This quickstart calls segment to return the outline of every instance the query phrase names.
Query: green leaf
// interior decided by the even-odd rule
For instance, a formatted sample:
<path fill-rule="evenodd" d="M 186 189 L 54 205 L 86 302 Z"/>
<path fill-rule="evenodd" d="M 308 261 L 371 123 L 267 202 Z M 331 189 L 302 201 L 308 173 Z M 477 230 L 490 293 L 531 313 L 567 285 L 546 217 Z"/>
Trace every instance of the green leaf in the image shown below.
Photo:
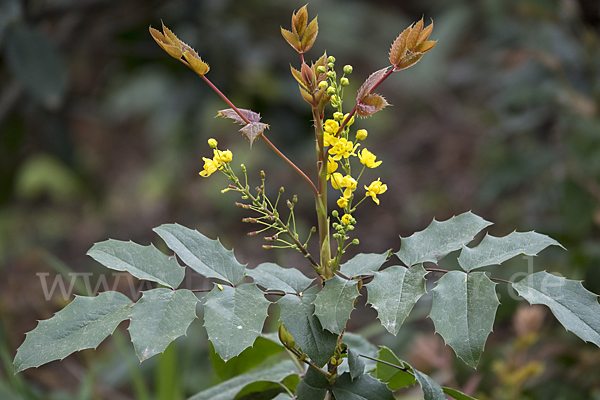
<path fill-rule="evenodd" d="M 395 390 L 415 384 L 416 382 L 415 376 L 408 371 L 393 367 L 387 364 L 378 362 L 376 365 L 375 377 L 386 384 L 390 390 Z M 406 369 L 411 369 L 409 365 L 398 359 L 396 355 L 388 348 L 382 345 L 377 358 L 378 359 Z"/>
<path fill-rule="evenodd" d="M 166 288 L 159 288 L 143 292 L 142 298 L 134 305 L 130 325 L 128 329 L 138 358 L 143 361 L 157 354 L 164 352 L 168 345 L 179 336 L 185 335 L 188 327 L 196 317 L 196 307 L 198 300 L 194 293 L 188 290 L 184 289 L 174 291 Z"/>
<path fill-rule="evenodd" d="M 230 283 L 235 286 L 244 278 L 245 266 L 241 264 L 236 260 L 232 250 L 226 250 L 219 241 L 210 239 L 196 231 L 177 224 L 165 224 L 153 229 L 165 242 L 169 248 L 175 252 L 185 264 L 200 274 L 206 277 L 221 279 Z"/>
<path fill-rule="evenodd" d="M 277 290 L 289 293 L 300 293 L 306 289 L 314 280 L 307 277 L 298 270 L 294 268 L 285 268 L 273 263 L 262 263 L 254 269 L 246 269 L 246 275 L 253 278 L 258 285 L 263 287 L 267 290 Z"/>
<path fill-rule="evenodd" d="M 220 380 L 224 381 L 248 371 L 256 367 L 264 362 L 266 358 L 284 351 L 284 347 L 280 343 L 277 338 L 277 342 L 271 340 L 263 337 L 258 337 L 252 347 L 247 348 L 238 355 L 225 362 L 215 353 L 213 345 L 211 347 L 210 358 L 213 369 Z"/>
<path fill-rule="evenodd" d="M 48 37 L 24 23 L 15 23 L 6 30 L 6 50 L 4 54 L 7 66 L 25 88 L 39 101 L 49 108 L 54 109 L 58 108 L 63 100 L 67 88 L 68 78 L 67 70 L 64 60 L 53 44 L 49 42 Z"/>
<path fill-rule="evenodd" d="M 395 399 L 392 393 L 385 384 L 367 374 L 364 374 L 357 378 L 352 380 L 349 373 L 344 373 L 336 380 L 333 386 L 333 391 L 336 400 L 393 400 Z"/>
<path fill-rule="evenodd" d="M 411 266 L 419 263 L 428 262 L 436 263 L 450 252 L 460 249 L 464 245 L 468 243 L 483 229 L 492 224 L 471 212 L 467 212 L 452 218 L 446 221 L 439 222 L 434 219 L 426 229 L 401 240 L 401 249 L 396 254 L 400 260 L 408 266 Z"/>
<path fill-rule="evenodd" d="M 580 281 L 568 280 L 563 277 L 558 277 L 544 271 L 535 273 L 512 285 L 516 289 L 520 296 L 524 297 L 530 304 L 542 304 L 548 306 L 554 315 L 563 326 L 586 342 L 591 342 L 600 347 L 600 308 L 597 295 L 585 289 Z"/>
<path fill-rule="evenodd" d="M 316 365 L 320 367 L 326 364 L 334 353 L 337 342 L 337 335 L 323 329 L 319 320 L 315 315 L 315 307 L 313 303 L 319 290 L 315 285 L 305 291 L 302 296 L 292 295 L 286 295 L 281 298 L 277 302 L 281 309 L 280 318 L 283 323 L 298 345 L 310 358 Z"/>
<path fill-rule="evenodd" d="M 326 396 L 329 383 L 323 374 L 309 366 L 304 377 L 296 388 L 296 393 L 297 400 L 321 400 Z"/>
<path fill-rule="evenodd" d="M 343 343 L 347 345 L 348 348 L 353 350 L 356 354 L 362 354 L 376 359 L 378 352 L 378 347 L 371 343 L 363 337 L 357 334 L 349 332 L 345 332 L 343 338 Z M 365 370 L 368 372 L 375 369 L 377 363 L 367 358 L 362 358 L 362 360 L 365 365 Z M 338 373 L 343 372 L 350 371 L 348 367 L 345 363 L 338 367 Z"/>
<path fill-rule="evenodd" d="M 15 373 L 31 367 L 37 367 L 54 360 L 61 360 L 74 352 L 85 349 L 97 347 L 107 336 L 112 334 L 120 322 L 129 318 L 132 311 L 132 301 L 121 293 L 109 291 L 101 293 L 95 297 L 86 297 L 76 296 L 74 300 L 62 310 L 57 312 L 51 319 L 40 321 L 35 329 L 28 333 L 25 340 L 18 350 L 14 360 Z"/>
<path fill-rule="evenodd" d="M 281 382 L 287 377 L 298 372 L 291 360 L 285 360 L 271 367 L 258 369 L 235 377 L 194 395 L 187 400 L 230 400 L 235 398 L 237 394 L 243 390 L 246 386 L 255 382 Z"/>
<path fill-rule="evenodd" d="M 340 334 L 344 329 L 354 307 L 354 301 L 359 295 L 357 280 L 349 280 L 343 279 L 335 275 L 334 277 L 326 281 L 323 288 L 318 294 L 314 303 L 315 307 L 315 315 L 320 319 L 322 327 L 336 334 Z"/>
<path fill-rule="evenodd" d="M 379 270 L 380 267 L 384 264 L 388 257 L 388 252 L 381 254 L 359 254 L 347 262 L 340 266 L 340 273 L 349 278 L 365 275 L 370 275 L 374 272 Z"/>
<path fill-rule="evenodd" d="M 468 274 L 461 271 L 450 271 L 441 278 L 433 290 L 433 302 L 430 317 L 434 322 L 436 330 L 454 350 L 458 357 L 462 358 L 467 364 L 475 368 L 483 351 L 488 335 L 492 330 L 496 312 L 499 303 L 495 289 L 495 285 L 483 272 L 473 272 Z"/>
<path fill-rule="evenodd" d="M 149 280 L 174 289 L 178 287 L 183 280 L 185 273 L 185 268 L 180 266 L 175 258 L 167 256 L 161 252 L 152 245 L 146 246 L 142 246 L 133 242 L 128 242 L 112 240 L 97 243 L 89 250 L 87 254 L 108 268 L 119 271 L 126 271 L 135 277 L 142 280 Z"/>
<path fill-rule="evenodd" d="M 352 380 L 359 377 L 364 374 L 365 369 L 365 365 L 361 358 L 360 358 L 358 353 L 349 348 L 347 353 L 348 357 L 349 371 L 351 379 Z"/>
<path fill-rule="evenodd" d="M 534 232 L 514 232 L 504 237 L 494 237 L 487 234 L 478 246 L 471 248 L 464 246 L 458 259 L 460 265 L 466 271 L 492 265 L 497 265 L 520 254 L 524 254 L 533 257 L 550 245 L 554 245 L 562 247 L 557 241 L 545 235 Z"/>
<path fill-rule="evenodd" d="M 378 318 L 386 329 L 394 335 L 396 335 L 404 321 L 420 297 L 426 293 L 425 284 L 426 281 L 424 277 L 427 273 L 421 263 L 408 269 L 401 266 L 392 266 L 380 272 L 376 272 L 372 281 L 366 285 L 368 292 L 368 301 L 378 313 Z"/>
<path fill-rule="evenodd" d="M 272 400 L 285 400 L 293 398 L 291 397 L 285 393 L 280 393 Z"/>
<path fill-rule="evenodd" d="M 417 370 L 411 367 L 415 375 L 416 380 L 418 381 L 424 394 L 424 400 L 447 400 L 441 387 L 432 379 L 428 376 Z"/>
<path fill-rule="evenodd" d="M 449 395 L 455 399 L 458 400 L 478 400 L 457 390 L 447 387 L 442 387 L 443 392 Z"/>
<path fill-rule="evenodd" d="M 225 361 L 240 354 L 244 350 L 252 345 L 261 332 L 267 315 L 267 310 L 270 302 L 264 298 L 264 293 L 253 283 L 245 283 L 234 288 L 227 286 L 216 286 L 206 295 L 204 314 L 205 326 L 210 340 L 219 356 Z"/>

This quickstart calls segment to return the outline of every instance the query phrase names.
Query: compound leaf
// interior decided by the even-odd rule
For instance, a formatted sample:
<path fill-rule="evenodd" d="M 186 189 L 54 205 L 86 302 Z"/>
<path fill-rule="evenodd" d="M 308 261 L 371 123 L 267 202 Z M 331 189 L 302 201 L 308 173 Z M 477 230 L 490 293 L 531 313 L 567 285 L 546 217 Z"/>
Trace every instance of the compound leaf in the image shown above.
<path fill-rule="evenodd" d="M 352 379 L 350 373 L 344 373 L 336 380 L 333 386 L 333 390 L 336 400 L 393 400 L 395 399 L 392 393 L 385 384 L 367 374 L 364 374 L 357 378 Z"/>
<path fill-rule="evenodd" d="M 473 272 L 468 274 L 461 271 L 450 271 L 441 278 L 433 290 L 433 301 L 430 316 L 435 325 L 435 329 L 454 350 L 458 357 L 462 358 L 467 364 L 475 368 L 483 351 L 488 335 L 492 330 L 496 311 L 499 304 L 495 289 L 495 285 L 483 272 Z"/>
<path fill-rule="evenodd" d="M 225 361 L 240 354 L 243 350 L 251 346 L 255 340 L 261 333 L 267 314 L 267 310 L 270 302 L 264 298 L 264 293 L 253 283 L 247 283 L 234 287 L 216 285 L 205 297 L 204 319 L 207 332 L 217 354 Z"/>
<path fill-rule="evenodd" d="M 121 293 L 111 291 L 101 293 L 95 297 L 88 297 L 76 296 L 72 302 L 48 320 L 40 321 L 35 329 L 28 333 L 25 340 L 18 350 L 14 360 L 15 373 L 31 367 L 37 367 L 54 360 L 61 360 L 76 351 L 91 348 L 96 348 L 107 336 L 112 334 L 121 321 L 130 318 L 132 301 Z"/>
<path fill-rule="evenodd" d="M 210 239 L 195 230 L 190 229 L 177 224 L 165 224 L 153 229 L 164 240 L 168 247 L 178 255 L 184 263 L 203 276 L 221 279 L 235 285 L 243 279 L 245 270 L 245 266 L 241 264 L 236 260 L 232 250 L 226 250 L 219 241 Z"/>
<path fill-rule="evenodd" d="M 379 70 L 371 74 L 361 86 L 357 94 L 356 100 L 360 102 L 368 95 L 370 94 L 373 88 L 385 75 L 388 71 L 388 67 Z"/>
<path fill-rule="evenodd" d="M 486 235 L 478 246 L 471 248 L 464 246 L 458 259 L 460 265 L 466 271 L 492 265 L 497 265 L 520 254 L 524 254 L 530 256 L 534 256 L 541 251 L 550 245 L 554 245 L 562 247 L 557 241 L 545 235 L 534 232 L 514 232 L 504 237 L 495 237 L 490 235 Z"/>
<path fill-rule="evenodd" d="M 585 289 L 580 281 L 568 280 L 563 277 L 558 277 L 544 271 L 535 273 L 512 285 L 516 289 L 520 296 L 524 297 L 530 304 L 542 304 L 548 306 L 554 315 L 563 326 L 586 342 L 591 342 L 600 347 L 600 308 L 597 295 Z"/>
<path fill-rule="evenodd" d="M 381 254 L 367 254 L 363 253 L 357 255 L 350 260 L 340 266 L 340 273 L 350 278 L 351 278 L 363 275 L 370 275 L 374 272 L 379 270 L 380 267 L 384 264 L 388 257 L 388 252 Z"/>
<path fill-rule="evenodd" d="M 405 319 L 421 296 L 426 293 L 425 284 L 426 281 L 424 277 L 427 273 L 421 263 L 408 269 L 401 266 L 392 266 L 380 272 L 375 272 L 373 280 L 366 285 L 368 292 L 368 301 L 378 313 L 378 318 L 386 329 L 394 335 L 396 335 Z"/>
<path fill-rule="evenodd" d="M 491 224 L 493 224 L 470 212 L 468 212 L 451 218 L 446 221 L 439 222 L 434 219 L 431 223 L 425 230 L 415 233 L 409 237 L 401 239 L 401 248 L 396 254 L 400 260 L 408 266 L 411 266 L 419 263 L 428 262 L 436 263 L 450 252 L 460 249 L 464 245 L 468 243 L 483 229 Z"/>
<path fill-rule="evenodd" d="M 322 327 L 334 333 L 340 334 L 344 329 L 354 307 L 354 301 L 359 295 L 357 280 L 347 280 L 336 276 L 326 281 L 324 286 L 317 296 L 314 303 L 315 307 L 315 315 L 320 319 Z"/>
<path fill-rule="evenodd" d="M 103 242 L 97 243 L 89 250 L 87 254 L 108 268 L 119 271 L 126 271 L 137 278 L 143 280 L 148 280 L 176 289 L 183 280 L 185 273 L 185 268 L 180 266 L 175 258 L 167 256 L 157 249 L 152 245 L 146 246 L 142 246 L 133 242 L 120 241 L 111 239 Z"/>
<path fill-rule="evenodd" d="M 285 360 L 267 368 L 256 369 L 246 373 L 242 374 L 196 394 L 187 400 L 231 400 L 248 385 L 258 382 L 280 382 L 289 376 L 298 373 L 292 360 Z"/>
<path fill-rule="evenodd" d="M 337 335 L 323 329 L 319 320 L 314 314 L 315 310 L 314 302 L 319 288 L 314 286 L 305 291 L 301 295 L 286 295 L 277 301 L 281 309 L 280 318 L 283 323 L 298 345 L 310 358 L 316 364 L 320 367 L 327 363 L 334 354 L 335 348 L 337 344 Z"/>
<path fill-rule="evenodd" d="M 262 263 L 255 268 L 246 270 L 246 275 L 253 278 L 258 285 L 263 287 L 267 290 L 277 290 L 289 293 L 300 293 L 306 289 L 313 281 L 313 279 L 308 278 L 295 268 L 285 268 L 273 263 Z"/>
<path fill-rule="evenodd" d="M 164 288 L 159 288 L 143 292 L 142 297 L 134 306 L 130 325 L 128 329 L 138 358 L 142 361 L 151 357 L 156 354 L 164 352 L 168 345 L 179 336 L 185 335 L 187 329 L 196 317 L 196 307 L 198 299 L 191 291 L 184 289 L 176 291 Z"/>

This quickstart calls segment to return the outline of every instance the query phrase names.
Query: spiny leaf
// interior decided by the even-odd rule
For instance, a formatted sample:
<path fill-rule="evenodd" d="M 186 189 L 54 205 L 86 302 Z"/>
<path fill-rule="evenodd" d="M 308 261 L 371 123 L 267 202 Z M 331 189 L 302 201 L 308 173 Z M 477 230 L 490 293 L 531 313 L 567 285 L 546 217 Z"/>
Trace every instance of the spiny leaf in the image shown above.
<path fill-rule="evenodd" d="M 468 395 L 459 391 L 458 390 L 447 387 L 442 387 L 443 392 L 449 395 L 455 399 L 458 400 L 478 400 Z"/>
<path fill-rule="evenodd" d="M 269 125 L 264 123 L 258 122 L 253 122 L 245 126 L 240 129 L 240 130 L 244 135 L 251 145 L 263 134 L 264 130 L 269 128 Z"/>
<path fill-rule="evenodd" d="M 563 277 L 558 277 L 543 271 L 532 274 L 511 286 L 516 289 L 520 296 L 524 297 L 530 304 L 543 304 L 549 307 L 554 315 L 563 326 L 586 342 L 591 342 L 600 347 L 600 306 L 597 295 L 585 289 L 580 281 L 568 280 Z"/>
<path fill-rule="evenodd" d="M 323 329 L 319 320 L 315 315 L 315 307 L 313 303 L 319 290 L 315 285 L 303 292 L 302 296 L 298 295 L 286 295 L 281 298 L 277 302 L 281 309 L 280 318 L 283 323 L 298 345 L 310 358 L 316 365 L 320 367 L 327 363 L 334 354 L 337 343 L 337 335 Z"/>
<path fill-rule="evenodd" d="M 244 277 L 245 265 L 240 264 L 236 259 L 232 250 L 225 249 L 218 239 L 214 240 L 210 239 L 196 231 L 182 226 L 178 224 L 164 224 L 159 227 L 153 229 L 165 242 L 169 248 L 175 252 L 185 264 L 203 276 L 221 279 L 235 285 L 241 281 Z"/>
<path fill-rule="evenodd" d="M 464 245 L 468 243 L 483 229 L 491 224 L 493 224 L 470 212 L 467 212 L 454 217 L 446 221 L 439 222 L 434 219 L 431 223 L 425 230 L 415 233 L 409 237 L 401 239 L 401 248 L 396 254 L 400 260 L 408 266 L 411 266 L 419 263 L 428 262 L 436 263 L 450 252 L 460 249 Z"/>
<path fill-rule="evenodd" d="M 315 314 L 319 319 L 323 328 L 339 335 L 344 330 L 347 322 L 354 307 L 354 301 L 359 295 L 357 280 L 349 280 L 343 279 L 335 275 L 334 277 L 326 281 L 324 287 L 318 295 L 314 303 L 315 307 Z"/>
<path fill-rule="evenodd" d="M 248 124 L 234 109 L 230 108 L 229 109 L 219 110 L 217 116 L 220 116 L 234 120 L 234 122 L 244 125 Z M 261 118 L 260 114 L 246 109 L 242 109 L 238 108 L 238 110 L 248 121 L 253 122 L 259 122 Z"/>
<path fill-rule="evenodd" d="M 347 352 L 348 358 L 349 370 L 351 381 L 359 377 L 364 374 L 365 370 L 365 365 L 361 358 L 360 358 L 358 353 L 353 350 L 349 348 Z"/>
<path fill-rule="evenodd" d="M 424 400 L 446 400 L 446 396 L 445 396 L 441 387 L 431 378 L 427 375 L 411 367 L 414 373 L 416 378 L 420 385 L 424 395 Z"/>
<path fill-rule="evenodd" d="M 318 32 L 318 27 L 317 18 L 315 17 L 308 26 L 305 31 L 301 41 L 301 49 L 302 49 L 301 53 L 305 53 L 311 49 L 316 39 Z"/>
<path fill-rule="evenodd" d="M 390 50 L 389 57 L 390 61 L 394 66 L 397 65 L 406 54 L 406 41 L 411 28 L 408 27 L 397 37 L 392 46 Z"/>
<path fill-rule="evenodd" d="M 377 359 L 397 366 L 402 368 L 396 368 L 384 363 L 378 362 L 376 364 L 375 377 L 386 384 L 390 390 L 395 390 L 415 384 L 417 379 L 410 372 L 410 366 L 406 363 L 398 359 L 398 357 L 387 346 L 381 346 L 378 354 Z"/>
<path fill-rule="evenodd" d="M 504 237 L 495 237 L 490 235 L 486 235 L 478 246 L 471 248 L 464 246 L 458 259 L 459 263 L 464 270 L 467 271 L 492 265 L 497 265 L 518 255 L 523 254 L 529 256 L 534 256 L 547 247 L 553 245 L 562 247 L 557 241 L 545 235 L 534 232 L 514 232 Z"/>
<path fill-rule="evenodd" d="M 381 110 L 390 104 L 382 96 L 375 94 L 369 94 L 362 98 L 361 102 L 357 104 L 357 114 L 362 117 L 366 117 L 371 115 Z"/>
<path fill-rule="evenodd" d="M 302 96 L 305 101 L 312 105 L 314 100 L 312 95 L 305 89 L 301 86 L 299 85 L 300 92 Z"/>
<path fill-rule="evenodd" d="M 416 23 L 412 28 L 410 32 L 407 37 L 406 45 L 408 51 L 413 52 L 416 45 L 417 45 L 419 36 L 423 28 L 423 19 L 422 19 Z"/>
<path fill-rule="evenodd" d="M 492 330 L 496 312 L 499 303 L 495 289 L 495 285 L 483 272 L 472 272 L 468 274 L 461 271 L 450 271 L 441 278 L 433 290 L 433 301 L 430 316 L 434 323 L 436 331 L 443 337 L 446 343 L 453 348 L 458 357 L 474 368 L 477 366 L 488 336 Z"/>
<path fill-rule="evenodd" d="M 185 51 L 183 55 L 188 62 L 191 69 L 199 75 L 202 76 L 209 72 L 210 68 L 208 64 L 203 61 L 197 53 L 196 51 L 190 48 L 190 49 Z"/>
<path fill-rule="evenodd" d="M 164 35 L 171 43 L 171 44 L 180 49 L 182 48 L 182 46 L 179 40 L 175 34 L 170 30 L 169 30 L 161 21 L 164 34 Z"/>
<path fill-rule="evenodd" d="M 422 53 L 414 52 L 403 58 L 401 61 L 394 70 L 396 71 L 400 71 L 401 70 L 406 69 L 414 65 L 423 57 L 424 53 Z"/>
<path fill-rule="evenodd" d="M 296 389 L 296 393 L 297 400 L 320 400 L 325 398 L 329 384 L 327 378 L 315 369 L 309 366 L 303 379 L 298 385 Z"/>
<path fill-rule="evenodd" d="M 37 367 L 54 360 L 61 360 L 74 352 L 85 349 L 97 347 L 107 336 L 111 335 L 119 324 L 130 317 L 132 311 L 131 307 L 132 303 L 126 296 L 118 292 L 102 292 L 97 297 L 88 297 L 76 296 L 72 302 L 48 320 L 40 321 L 35 329 L 28 333 L 25 340 L 18 350 L 14 360 L 15 373 L 31 367 Z"/>
<path fill-rule="evenodd" d="M 415 48 L 415 52 L 421 53 L 425 53 L 430 50 L 436 45 L 437 41 L 424 41 L 416 46 Z"/>
<path fill-rule="evenodd" d="M 292 360 L 284 360 L 272 366 L 253 370 L 235 377 L 196 394 L 187 400 L 231 400 L 247 386 L 255 382 L 280 382 L 289 376 L 298 373 Z"/>
<path fill-rule="evenodd" d="M 370 94 L 373 87 L 384 77 L 388 70 L 388 66 L 384 68 L 379 70 L 371 74 L 361 86 L 358 91 L 356 99 L 360 102 L 368 95 Z"/>
<path fill-rule="evenodd" d="M 89 250 L 87 254 L 108 268 L 119 271 L 126 271 L 135 277 L 142 280 L 148 280 L 176 289 L 183 280 L 185 273 L 185 268 L 180 266 L 175 258 L 167 256 L 161 252 L 152 245 L 146 246 L 142 246 L 133 242 L 126 242 L 111 239 L 103 242 L 97 243 Z"/>
<path fill-rule="evenodd" d="M 253 283 L 246 283 L 233 288 L 229 286 L 216 286 L 205 297 L 204 325 L 217 354 L 225 361 L 236 356 L 252 345 L 255 340 L 261 333 L 267 314 L 267 310 L 270 302 L 264 298 L 264 293 Z"/>
<path fill-rule="evenodd" d="M 296 13 L 292 15 L 292 27 L 293 31 L 298 37 L 302 37 L 306 29 L 308 23 L 308 19 L 307 4 L 301 8 Z"/>
<path fill-rule="evenodd" d="M 380 272 L 375 272 L 373 280 L 366 285 L 368 292 L 368 302 L 378 312 L 378 318 L 383 326 L 392 334 L 396 336 L 402 324 L 418 300 L 426 293 L 424 276 L 428 273 L 423 268 L 422 263 L 408 269 L 400 266 L 392 266 Z"/>
<path fill-rule="evenodd" d="M 308 88 L 304 82 L 303 78 L 302 77 L 301 72 L 297 70 L 290 65 L 291 71 L 293 76 L 301 86 L 301 90 L 302 88 L 307 91 L 308 91 Z"/>
<path fill-rule="evenodd" d="M 424 28 L 420 34 L 418 39 L 418 43 L 421 44 L 425 42 L 429 37 L 432 31 L 434 26 L 433 22 L 431 22 L 428 26 Z"/>
<path fill-rule="evenodd" d="M 282 35 L 284 38 L 288 43 L 292 47 L 298 52 L 302 51 L 301 50 L 299 36 L 281 27 L 281 31 Z"/>
<path fill-rule="evenodd" d="M 196 317 L 196 305 L 198 300 L 192 291 L 184 289 L 175 291 L 163 288 L 144 291 L 141 299 L 134 305 L 129 330 L 136 354 L 141 362 L 157 354 L 164 352 L 168 345 L 179 336 L 185 335 L 187 329 Z"/>
<path fill-rule="evenodd" d="M 351 278 L 363 275 L 369 275 L 378 270 L 384 264 L 387 259 L 389 252 L 382 253 L 384 254 L 364 253 L 359 254 L 340 266 L 340 273 L 341 273 L 349 278 Z"/>
<path fill-rule="evenodd" d="M 175 44 L 167 37 L 163 33 L 151 27 L 149 29 L 150 33 L 159 46 L 164 50 L 171 56 L 177 59 L 181 58 L 183 54 L 181 46 L 178 40 L 176 43 L 180 45 L 178 46 Z"/>
<path fill-rule="evenodd" d="M 285 268 L 273 263 L 262 263 L 255 268 L 246 270 L 246 275 L 253 278 L 256 283 L 268 290 L 278 290 L 289 293 L 301 293 L 314 281 L 302 274 L 298 269 L 292 268 Z"/>

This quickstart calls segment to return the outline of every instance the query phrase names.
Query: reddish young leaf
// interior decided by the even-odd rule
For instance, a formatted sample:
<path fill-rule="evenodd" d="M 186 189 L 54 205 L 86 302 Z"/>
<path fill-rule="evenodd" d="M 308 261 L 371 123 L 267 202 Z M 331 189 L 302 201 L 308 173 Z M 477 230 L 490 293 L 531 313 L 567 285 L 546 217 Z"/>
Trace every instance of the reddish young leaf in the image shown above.
<path fill-rule="evenodd" d="M 308 89 L 302 78 L 301 72 L 297 70 L 290 65 L 291 71 L 293 76 L 302 87 L 306 90 L 308 90 Z"/>
<path fill-rule="evenodd" d="M 362 102 L 357 105 L 357 113 L 359 116 L 366 117 L 371 115 L 389 105 L 389 103 L 382 96 L 374 94 L 369 94 L 363 98 Z"/>
<path fill-rule="evenodd" d="M 244 135 L 250 143 L 251 146 L 255 140 L 270 126 L 266 124 L 258 122 L 253 122 L 247 125 L 240 129 Z"/>
<path fill-rule="evenodd" d="M 299 85 L 299 88 L 302 96 L 305 101 L 312 105 L 313 105 L 313 97 L 308 91 L 308 90 Z"/>
<path fill-rule="evenodd" d="M 410 67 L 416 64 L 423 57 L 424 53 L 419 53 L 415 52 L 410 54 L 403 59 L 400 64 L 396 66 L 395 71 L 399 71 Z"/>
<path fill-rule="evenodd" d="M 437 41 L 424 41 L 416 46 L 415 49 L 415 53 L 425 53 L 430 50 L 436 45 Z"/>
<path fill-rule="evenodd" d="M 292 28 L 294 33 L 298 35 L 298 37 L 302 37 L 306 29 L 308 22 L 308 18 L 307 5 L 305 5 L 296 13 L 292 15 Z"/>
<path fill-rule="evenodd" d="M 429 37 L 433 29 L 433 22 L 423 29 L 419 36 L 418 41 L 419 44 L 425 42 Z"/>
<path fill-rule="evenodd" d="M 230 108 L 231 109 L 226 109 L 218 111 L 218 115 L 223 117 L 232 119 L 236 122 L 245 125 L 247 124 L 238 114 L 236 111 Z M 248 119 L 252 123 L 259 122 L 261 118 L 259 113 L 254 112 L 250 110 L 244 109 L 238 109 L 242 115 Z"/>
<path fill-rule="evenodd" d="M 370 75 L 367 79 L 362 85 L 358 91 L 356 99 L 360 102 L 363 98 L 369 95 L 372 89 L 383 77 L 388 72 L 388 67 L 379 70 Z"/>
<path fill-rule="evenodd" d="M 284 38 L 288 43 L 292 47 L 298 52 L 300 52 L 301 51 L 300 46 L 300 42 L 299 37 L 298 35 L 283 28 L 281 28 L 281 33 Z"/>
<path fill-rule="evenodd" d="M 307 52 L 313 45 L 316 39 L 318 32 L 318 27 L 317 18 L 315 17 L 308 26 L 305 31 L 301 41 L 301 49 L 302 49 L 301 53 Z"/>
<path fill-rule="evenodd" d="M 414 51 L 415 46 L 417 45 L 419 36 L 423 28 L 423 19 L 422 19 L 416 23 L 411 30 L 407 38 L 407 50 L 412 51 L 410 52 Z"/>
<path fill-rule="evenodd" d="M 409 27 L 404 30 L 396 39 L 392 45 L 389 55 L 390 62 L 394 65 L 396 65 L 399 63 L 406 53 L 406 41 L 411 28 Z"/>

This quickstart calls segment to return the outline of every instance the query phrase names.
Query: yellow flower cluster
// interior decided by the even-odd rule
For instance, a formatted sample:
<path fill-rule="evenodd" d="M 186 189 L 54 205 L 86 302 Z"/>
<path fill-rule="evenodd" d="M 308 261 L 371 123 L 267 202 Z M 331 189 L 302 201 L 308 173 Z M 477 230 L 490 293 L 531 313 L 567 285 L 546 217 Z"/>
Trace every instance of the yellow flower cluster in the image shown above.
<path fill-rule="evenodd" d="M 231 150 L 222 151 L 217 149 L 217 141 L 214 139 L 209 139 L 208 143 L 213 150 L 214 155 L 212 159 L 207 158 L 203 156 L 204 164 L 203 170 L 199 174 L 203 177 L 207 177 L 218 170 L 222 169 L 225 164 L 231 162 L 233 157 Z"/>

